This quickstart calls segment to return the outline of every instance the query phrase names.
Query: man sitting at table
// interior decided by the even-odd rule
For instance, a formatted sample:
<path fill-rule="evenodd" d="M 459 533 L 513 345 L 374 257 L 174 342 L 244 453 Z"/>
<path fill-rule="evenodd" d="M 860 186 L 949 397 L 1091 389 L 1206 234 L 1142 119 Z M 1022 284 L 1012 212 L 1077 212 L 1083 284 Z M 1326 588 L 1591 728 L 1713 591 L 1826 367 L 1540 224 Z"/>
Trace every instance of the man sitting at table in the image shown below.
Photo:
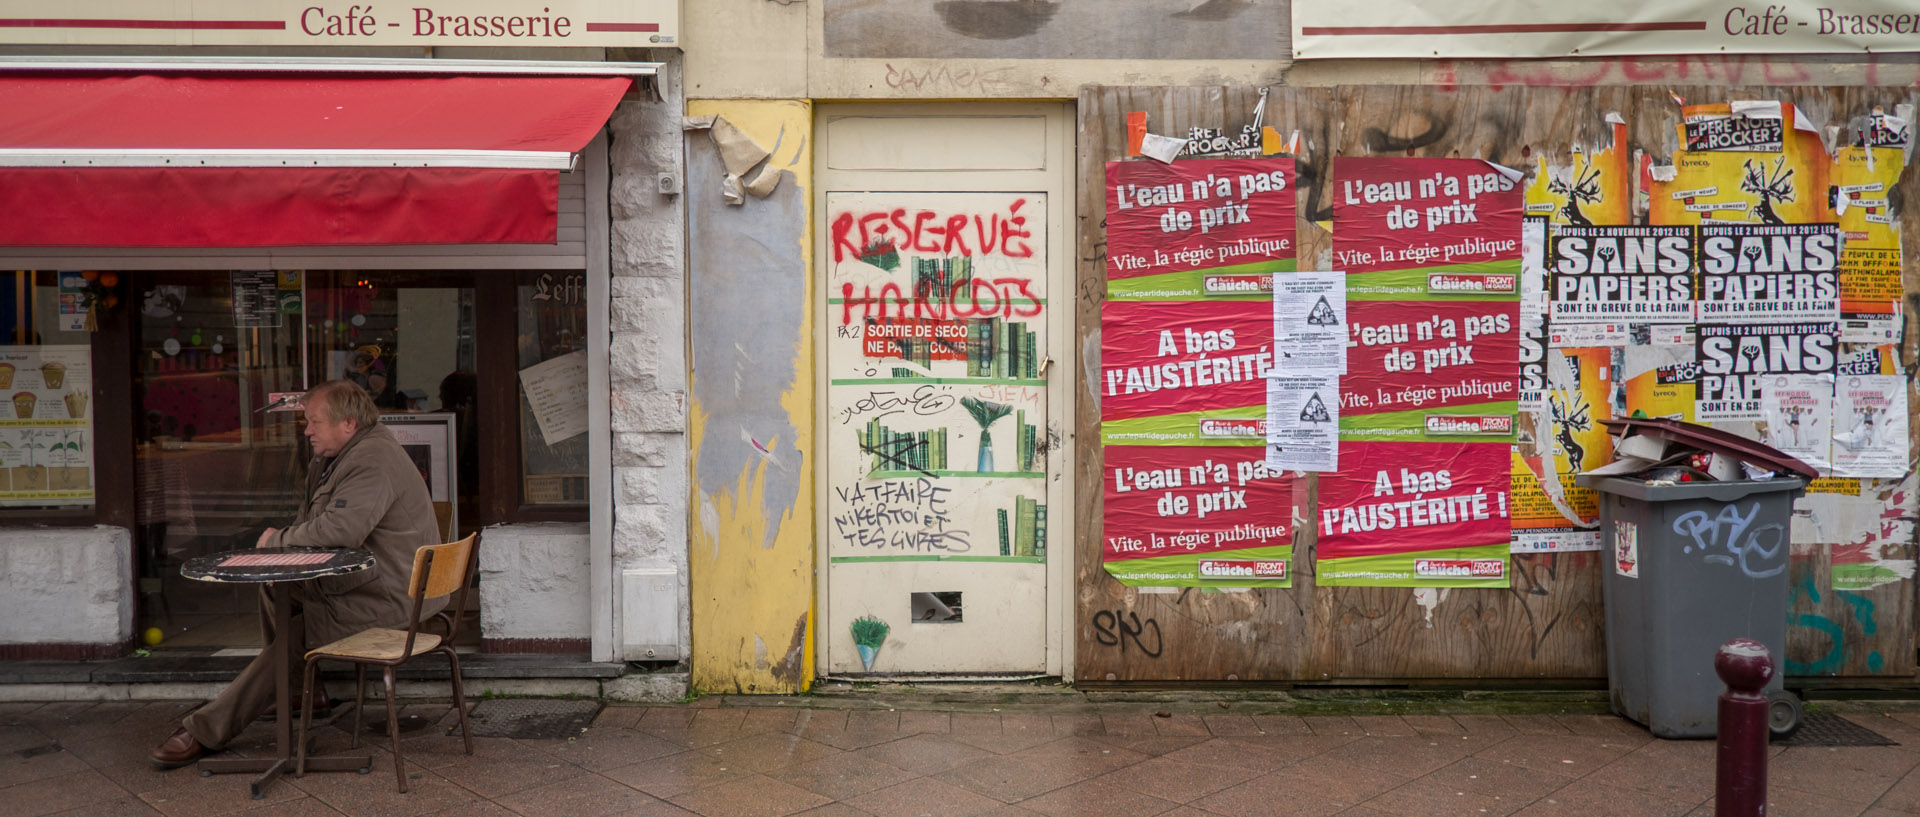
<path fill-rule="evenodd" d="M 375 563 L 372 569 L 286 585 L 295 606 L 292 633 L 296 655 L 303 655 L 308 645 L 326 644 L 370 627 L 407 628 L 412 601 L 406 596 L 416 548 L 439 543 L 438 527 L 427 489 L 418 470 L 389 429 L 379 424 L 377 408 L 366 391 L 348 380 L 322 382 L 305 394 L 303 405 L 314 457 L 308 468 L 306 499 L 293 523 L 284 529 L 267 528 L 255 547 L 363 548 L 372 551 Z M 164 769 L 179 767 L 225 745 L 273 705 L 275 691 L 274 656 L 281 647 L 275 643 L 271 601 L 262 588 L 263 649 L 219 696 L 188 714 L 179 728 L 151 754 L 154 766 Z M 316 713 L 327 707 L 324 689 L 310 690 Z M 445 598 L 427 601 L 422 610 L 423 617 L 440 611 Z M 297 664 L 289 669 L 299 684 Z"/>

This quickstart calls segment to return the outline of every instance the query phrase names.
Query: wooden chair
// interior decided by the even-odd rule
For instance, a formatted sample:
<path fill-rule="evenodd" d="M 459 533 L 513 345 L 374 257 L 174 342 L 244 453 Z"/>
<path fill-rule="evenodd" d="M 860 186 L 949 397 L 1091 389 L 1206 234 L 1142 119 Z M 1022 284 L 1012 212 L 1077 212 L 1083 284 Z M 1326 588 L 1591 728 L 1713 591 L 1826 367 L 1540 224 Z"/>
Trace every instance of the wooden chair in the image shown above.
<path fill-rule="evenodd" d="M 395 687 L 395 669 L 415 656 L 433 652 L 444 653 L 451 664 L 451 684 L 467 755 L 473 753 L 459 661 L 453 646 L 477 563 L 475 542 L 477 533 L 451 543 L 421 547 L 416 552 L 407 595 L 414 600 L 409 629 L 371 628 L 306 652 L 304 689 L 314 689 L 318 661 L 335 659 L 356 665 L 356 699 L 351 747 L 357 747 L 361 725 L 367 666 L 382 666 L 388 722 L 399 792 L 407 792 L 406 775 L 400 744 Z M 311 718 L 310 698 L 303 696 L 297 774 L 304 775 Z M 458 593 L 453 603 L 424 623 L 419 620 L 424 601 Z M 446 636 L 421 631 L 423 624 L 438 621 L 445 627 Z"/>

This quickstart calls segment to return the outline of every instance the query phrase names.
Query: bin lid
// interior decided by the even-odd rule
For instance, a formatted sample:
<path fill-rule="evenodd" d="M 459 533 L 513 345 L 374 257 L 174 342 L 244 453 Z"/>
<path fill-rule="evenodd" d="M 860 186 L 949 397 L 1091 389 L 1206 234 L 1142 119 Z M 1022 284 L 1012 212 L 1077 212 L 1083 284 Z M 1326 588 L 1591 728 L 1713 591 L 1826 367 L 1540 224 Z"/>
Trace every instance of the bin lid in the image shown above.
<path fill-rule="evenodd" d="M 1766 480 L 1706 481 L 1679 483 L 1652 483 L 1639 479 L 1585 475 L 1576 476 L 1576 484 L 1602 492 L 1649 502 L 1663 502 L 1704 499 L 1720 502 L 1731 502 L 1756 494 L 1792 491 L 1797 496 L 1807 485 L 1807 481 L 1792 475 Z"/>
<path fill-rule="evenodd" d="M 1629 430 L 1724 455 L 1778 472 L 1787 472 L 1811 481 L 1819 476 L 1817 469 L 1794 457 L 1770 446 L 1718 429 L 1668 418 L 1621 418 L 1602 420 L 1603 425 L 1614 431 Z"/>

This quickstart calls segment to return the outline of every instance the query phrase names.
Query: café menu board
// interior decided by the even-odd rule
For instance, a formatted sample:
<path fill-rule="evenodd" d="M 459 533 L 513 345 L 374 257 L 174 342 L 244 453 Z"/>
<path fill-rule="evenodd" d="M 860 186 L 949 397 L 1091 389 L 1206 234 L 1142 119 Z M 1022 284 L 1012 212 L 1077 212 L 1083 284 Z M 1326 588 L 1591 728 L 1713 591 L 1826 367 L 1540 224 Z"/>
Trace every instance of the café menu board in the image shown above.
<path fill-rule="evenodd" d="M 94 498 L 91 354 L 87 345 L 51 345 L 47 346 L 0 346 L 0 394 L 6 395 L 7 405 L 0 405 L 0 507 L 92 504 Z"/>

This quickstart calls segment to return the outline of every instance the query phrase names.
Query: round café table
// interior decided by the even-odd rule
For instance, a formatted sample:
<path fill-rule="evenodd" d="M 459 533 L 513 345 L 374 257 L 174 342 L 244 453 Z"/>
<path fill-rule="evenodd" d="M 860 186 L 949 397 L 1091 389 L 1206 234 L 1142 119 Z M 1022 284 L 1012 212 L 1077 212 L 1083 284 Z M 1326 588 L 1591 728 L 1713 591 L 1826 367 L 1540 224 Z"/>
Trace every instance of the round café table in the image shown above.
<path fill-rule="evenodd" d="M 263 799 L 264 787 L 293 768 L 295 755 L 292 734 L 293 705 L 290 692 L 290 668 L 299 657 L 292 655 L 293 639 L 285 638 L 293 623 L 290 584 L 371 569 L 375 562 L 370 551 L 362 548 L 257 548 L 209 554 L 188 560 L 180 570 L 185 578 L 218 583 L 264 583 L 273 600 L 275 643 L 264 648 L 275 650 L 276 716 L 276 756 L 265 758 L 210 758 L 199 761 L 202 776 L 218 773 L 261 773 L 251 784 L 252 799 Z M 370 755 L 307 757 L 306 771 L 356 771 L 365 775 L 370 769 Z"/>

